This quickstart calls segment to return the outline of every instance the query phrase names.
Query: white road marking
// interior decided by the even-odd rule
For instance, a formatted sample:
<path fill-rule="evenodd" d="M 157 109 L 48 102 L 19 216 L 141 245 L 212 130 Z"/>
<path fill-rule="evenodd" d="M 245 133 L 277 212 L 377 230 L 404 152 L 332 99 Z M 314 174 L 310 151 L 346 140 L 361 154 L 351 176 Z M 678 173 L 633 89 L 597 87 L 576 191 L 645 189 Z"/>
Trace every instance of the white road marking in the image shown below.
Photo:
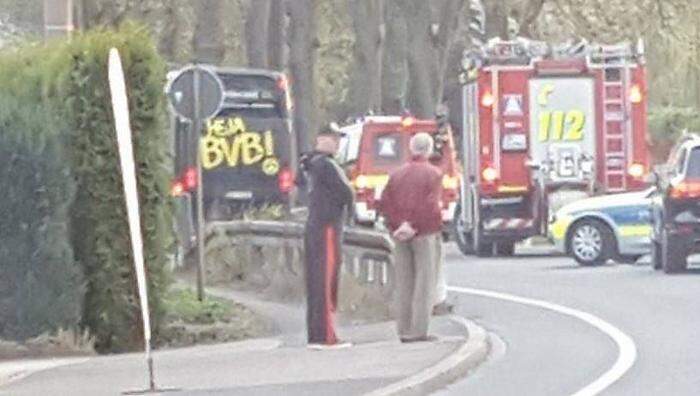
<path fill-rule="evenodd" d="M 618 347 L 618 358 L 612 367 L 593 382 L 573 394 L 573 396 L 592 396 L 600 393 L 617 381 L 634 365 L 637 357 L 637 351 L 634 340 L 616 327 L 592 314 L 560 305 L 540 300 L 532 299 L 499 292 L 470 288 L 449 286 L 448 290 L 454 292 L 492 298 L 545 309 L 581 320 L 598 329 L 612 339 Z"/>

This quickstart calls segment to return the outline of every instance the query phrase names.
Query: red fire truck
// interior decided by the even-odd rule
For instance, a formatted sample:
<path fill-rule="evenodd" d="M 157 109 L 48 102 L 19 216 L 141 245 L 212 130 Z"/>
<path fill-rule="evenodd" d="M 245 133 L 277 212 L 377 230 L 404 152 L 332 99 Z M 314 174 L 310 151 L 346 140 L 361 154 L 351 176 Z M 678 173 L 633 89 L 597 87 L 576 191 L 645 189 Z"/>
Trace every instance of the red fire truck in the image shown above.
<path fill-rule="evenodd" d="M 453 219 L 458 196 L 459 182 L 457 160 L 451 130 L 446 123 L 439 122 L 434 119 L 418 119 L 411 116 L 366 116 L 340 129 L 344 134 L 340 147 L 339 160 L 346 170 L 352 183 L 356 190 L 355 219 L 358 224 L 372 226 L 378 218 L 377 208 L 379 199 L 392 171 L 404 164 L 410 156 L 408 147 L 410 138 L 417 133 L 426 132 L 433 136 L 435 143 L 434 152 L 430 159 L 431 163 L 443 171 L 442 215 L 444 223 L 449 224 Z"/>
<path fill-rule="evenodd" d="M 460 148 L 464 175 L 455 217 L 455 239 L 463 253 L 512 255 L 515 242 L 537 235 L 546 235 L 549 215 L 565 197 L 600 194 L 640 189 L 645 186 L 644 180 L 649 168 L 647 141 L 647 100 L 643 44 L 593 45 L 585 43 L 555 47 L 539 42 L 522 39 L 503 41 L 496 39 L 476 50 L 465 54 L 461 79 L 463 85 L 462 104 L 463 122 Z"/>

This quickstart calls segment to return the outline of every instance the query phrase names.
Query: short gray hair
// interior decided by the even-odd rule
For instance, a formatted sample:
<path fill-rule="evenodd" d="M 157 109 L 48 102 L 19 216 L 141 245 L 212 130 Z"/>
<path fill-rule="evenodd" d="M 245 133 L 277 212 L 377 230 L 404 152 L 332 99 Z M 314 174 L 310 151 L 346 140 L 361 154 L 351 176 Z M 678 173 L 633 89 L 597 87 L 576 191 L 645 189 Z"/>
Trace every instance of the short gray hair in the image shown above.
<path fill-rule="evenodd" d="M 433 139 L 430 134 L 423 132 L 418 133 L 412 137 L 409 143 L 409 148 L 412 155 L 428 157 L 432 154 L 433 148 Z"/>

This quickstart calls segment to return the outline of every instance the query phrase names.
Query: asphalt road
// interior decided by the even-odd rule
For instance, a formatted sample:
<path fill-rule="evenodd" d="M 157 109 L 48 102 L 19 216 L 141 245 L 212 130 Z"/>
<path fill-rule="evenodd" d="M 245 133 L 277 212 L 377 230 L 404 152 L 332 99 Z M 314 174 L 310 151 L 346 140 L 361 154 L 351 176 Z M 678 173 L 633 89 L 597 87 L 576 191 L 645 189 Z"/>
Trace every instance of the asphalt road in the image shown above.
<path fill-rule="evenodd" d="M 641 262 L 635 265 L 609 264 L 601 267 L 581 268 L 570 258 L 528 254 L 521 249 L 514 258 L 480 258 L 462 256 L 451 244 L 447 249 L 446 262 L 449 285 L 459 287 L 489 290 L 553 303 L 594 315 L 614 326 L 634 341 L 637 355 L 633 365 L 625 374 L 601 394 L 615 395 L 700 395 L 700 345 L 697 341 L 700 323 L 700 269 L 691 269 L 688 273 L 670 276 L 653 270 Z M 435 394 L 442 395 L 463 394 L 478 395 L 571 395 L 581 390 L 608 371 L 619 357 L 618 346 L 609 336 L 582 320 L 540 308 L 499 299 L 453 292 L 451 297 L 457 301 L 456 313 L 474 319 L 493 334 L 493 351 L 488 361 L 465 379 Z"/>

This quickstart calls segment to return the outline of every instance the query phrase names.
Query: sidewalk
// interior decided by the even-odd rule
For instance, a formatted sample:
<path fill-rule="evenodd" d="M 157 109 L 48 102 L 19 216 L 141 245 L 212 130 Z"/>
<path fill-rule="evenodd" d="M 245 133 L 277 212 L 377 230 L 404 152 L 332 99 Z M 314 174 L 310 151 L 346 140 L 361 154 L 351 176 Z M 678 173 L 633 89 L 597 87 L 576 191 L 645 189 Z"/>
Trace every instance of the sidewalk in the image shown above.
<path fill-rule="evenodd" d="M 303 344 L 303 317 L 286 305 L 263 302 L 253 304 L 238 295 L 237 300 L 264 314 L 286 312 L 278 331 L 287 333 L 280 337 L 156 352 L 154 356 L 157 383 L 160 387 L 177 389 L 167 394 L 206 395 L 356 395 L 369 393 L 380 394 L 421 394 L 444 385 L 484 359 L 488 351 L 488 343 L 483 330 L 456 318 L 440 317 L 432 322 L 432 332 L 440 336 L 439 342 L 402 344 L 396 340 L 393 322 L 342 328 L 338 331 L 342 338 L 353 342 L 353 348 L 331 351 L 308 350 Z M 0 395 L 39 395 L 43 394 L 70 395 L 117 395 L 121 392 L 143 388 L 148 384 L 142 353 L 92 358 L 83 362 L 40 371 L 0 389 Z M 218 290 L 214 294 L 224 296 L 234 292 Z M 467 338 L 467 326 L 473 334 Z"/>

